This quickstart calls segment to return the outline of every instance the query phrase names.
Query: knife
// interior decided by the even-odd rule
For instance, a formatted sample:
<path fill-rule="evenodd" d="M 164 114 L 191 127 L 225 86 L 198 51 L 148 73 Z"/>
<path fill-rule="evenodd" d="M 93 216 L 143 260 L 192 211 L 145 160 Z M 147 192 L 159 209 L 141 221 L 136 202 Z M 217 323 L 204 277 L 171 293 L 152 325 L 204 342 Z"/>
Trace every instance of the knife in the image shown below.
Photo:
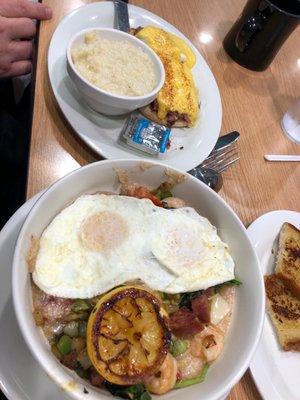
<path fill-rule="evenodd" d="M 216 152 L 223 150 L 230 145 L 238 140 L 240 135 L 239 132 L 235 131 L 233 131 L 220 137 L 218 139 L 215 146 L 209 155 L 210 156 Z"/>
<path fill-rule="evenodd" d="M 114 16 L 114 25 L 116 29 L 126 32 L 129 32 L 130 27 L 128 11 L 128 0 L 113 0 L 115 13 Z"/>

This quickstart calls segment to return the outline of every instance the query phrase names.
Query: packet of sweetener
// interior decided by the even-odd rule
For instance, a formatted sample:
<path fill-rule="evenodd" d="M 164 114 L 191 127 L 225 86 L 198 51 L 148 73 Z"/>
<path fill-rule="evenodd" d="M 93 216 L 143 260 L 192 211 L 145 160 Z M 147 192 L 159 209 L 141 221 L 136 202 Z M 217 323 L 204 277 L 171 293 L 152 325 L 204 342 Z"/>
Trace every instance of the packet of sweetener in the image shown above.
<path fill-rule="evenodd" d="M 171 129 L 164 126 L 151 121 L 143 117 L 132 115 L 128 120 L 125 125 L 123 129 L 121 134 L 122 140 L 126 142 L 128 146 L 135 148 L 143 152 L 150 154 L 159 158 L 163 158 L 165 156 L 167 149 L 169 145 Z"/>

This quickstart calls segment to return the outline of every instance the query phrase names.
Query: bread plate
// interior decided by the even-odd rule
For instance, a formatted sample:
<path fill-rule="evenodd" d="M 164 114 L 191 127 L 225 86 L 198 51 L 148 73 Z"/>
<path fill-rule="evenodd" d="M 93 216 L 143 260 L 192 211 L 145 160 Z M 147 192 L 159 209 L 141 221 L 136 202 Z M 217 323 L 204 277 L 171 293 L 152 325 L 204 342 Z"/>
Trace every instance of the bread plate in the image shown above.
<path fill-rule="evenodd" d="M 261 394 L 265 400 L 280 400 L 284 399 L 295 400 L 299 399 L 300 386 L 299 375 L 300 353 L 294 352 L 286 352 L 281 349 L 274 329 L 269 318 L 266 316 L 261 338 L 254 357 L 250 366 L 251 372 L 257 386 Z M 283 210 L 278 210 L 267 213 L 261 216 L 252 223 L 248 228 L 248 235 L 255 249 L 259 259 L 261 268 L 263 274 L 272 274 L 274 270 L 277 242 L 280 229 L 284 222 L 288 222 L 300 228 L 300 213 L 295 211 Z"/>

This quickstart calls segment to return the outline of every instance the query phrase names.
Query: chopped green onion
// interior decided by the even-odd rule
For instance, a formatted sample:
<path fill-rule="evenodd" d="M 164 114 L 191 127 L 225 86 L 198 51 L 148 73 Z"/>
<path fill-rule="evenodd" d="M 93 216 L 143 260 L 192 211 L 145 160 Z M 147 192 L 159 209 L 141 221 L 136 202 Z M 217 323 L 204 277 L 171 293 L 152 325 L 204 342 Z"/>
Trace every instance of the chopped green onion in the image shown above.
<path fill-rule="evenodd" d="M 173 341 L 171 345 L 170 350 L 171 354 L 176 357 L 182 354 L 187 350 L 188 346 L 188 342 L 185 340 L 178 339 L 174 341 Z"/>
<path fill-rule="evenodd" d="M 199 383 L 203 382 L 206 376 L 209 366 L 206 364 L 203 368 L 200 374 L 193 378 L 188 379 L 184 379 L 177 381 L 174 387 L 175 388 L 182 388 L 186 387 Z"/>
<path fill-rule="evenodd" d="M 57 344 L 57 347 L 59 351 L 62 355 L 66 355 L 70 353 L 72 349 L 72 339 L 68 336 L 67 335 L 63 335 L 59 340 Z"/>
<path fill-rule="evenodd" d="M 78 299 L 73 303 L 72 308 L 72 310 L 76 313 L 83 312 L 81 311 L 86 311 L 90 309 L 90 305 L 84 300 L 80 299 Z"/>

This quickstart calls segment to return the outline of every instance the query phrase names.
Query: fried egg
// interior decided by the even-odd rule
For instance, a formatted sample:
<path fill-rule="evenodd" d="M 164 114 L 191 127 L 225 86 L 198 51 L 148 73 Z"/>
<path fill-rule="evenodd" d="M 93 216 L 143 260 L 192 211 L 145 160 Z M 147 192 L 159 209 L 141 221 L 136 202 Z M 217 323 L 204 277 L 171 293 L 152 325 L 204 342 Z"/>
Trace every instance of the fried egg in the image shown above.
<path fill-rule="evenodd" d="M 45 292 L 55 296 L 71 298 L 89 298 L 104 293 L 117 286 L 131 280 L 140 279 L 153 289 L 171 293 L 176 293 L 200 290 L 234 278 L 234 264 L 226 244 L 221 241 L 216 230 L 206 218 L 200 216 L 194 209 L 187 207 L 171 210 L 155 206 L 150 200 L 116 195 L 95 194 L 81 196 L 57 215 L 42 233 L 33 276 L 34 282 Z"/>

